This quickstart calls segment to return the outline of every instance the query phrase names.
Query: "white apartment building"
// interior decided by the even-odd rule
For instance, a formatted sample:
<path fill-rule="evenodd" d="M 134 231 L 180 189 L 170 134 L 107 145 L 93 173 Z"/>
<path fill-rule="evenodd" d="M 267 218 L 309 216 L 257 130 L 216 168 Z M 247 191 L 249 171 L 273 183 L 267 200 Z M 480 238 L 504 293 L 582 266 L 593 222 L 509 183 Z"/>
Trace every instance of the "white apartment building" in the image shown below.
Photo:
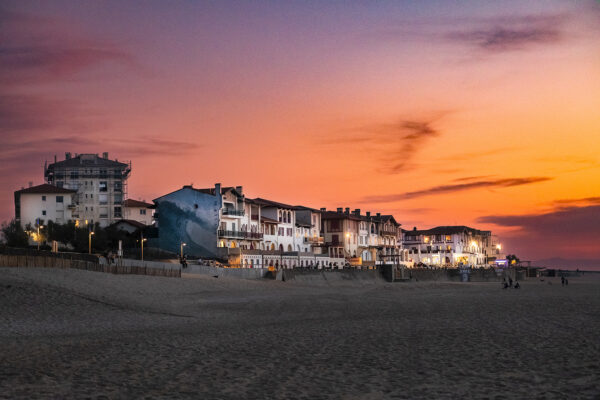
<path fill-rule="evenodd" d="M 491 238 L 491 232 L 479 230 L 464 226 L 441 226 L 426 230 L 413 230 L 404 232 L 403 246 L 408 250 L 409 261 L 417 264 L 422 263 L 427 265 L 456 267 L 464 265 L 475 266 L 485 265 L 488 261 L 487 251 Z"/>
<path fill-rule="evenodd" d="M 295 251 L 302 252 L 312 252 L 316 254 L 321 254 L 324 249 L 324 239 L 321 234 L 321 215 L 320 211 L 312 208 L 301 206 L 295 206 L 296 223 L 295 234 Z"/>
<path fill-rule="evenodd" d="M 14 192 L 15 210 L 15 218 L 21 225 L 24 229 L 29 223 L 34 228 L 39 221 L 45 225 L 48 221 L 63 224 L 72 219 L 72 212 L 75 208 L 73 201 L 74 196 L 77 195 L 75 191 L 46 184 L 36 186 L 32 186 Z"/>
<path fill-rule="evenodd" d="M 302 237 L 296 240 L 295 233 L 296 215 L 294 206 L 260 198 L 250 200 L 256 205 L 260 206 L 260 214 L 262 226 L 262 231 L 264 235 L 261 247 L 265 250 L 275 250 L 289 252 L 296 251 L 296 242 L 303 242 Z"/>
<path fill-rule="evenodd" d="M 122 215 L 123 219 L 140 222 L 145 225 L 152 225 L 153 221 L 153 215 L 154 205 L 144 201 L 140 201 L 132 199 L 125 199 L 122 204 Z"/>
<path fill-rule="evenodd" d="M 100 157 L 96 154 L 75 154 L 74 158 L 70 153 L 65 153 L 65 160 L 57 161 L 55 156 L 55 162 L 44 167 L 44 175 L 47 183 L 57 187 L 76 191 L 74 198 L 75 208 L 72 213 L 72 218 L 82 223 L 86 222 L 93 224 L 97 222 L 103 227 L 123 218 L 122 201 L 127 198 L 127 180 L 131 172 L 131 163 L 127 163 L 110 160 L 106 152 Z"/>

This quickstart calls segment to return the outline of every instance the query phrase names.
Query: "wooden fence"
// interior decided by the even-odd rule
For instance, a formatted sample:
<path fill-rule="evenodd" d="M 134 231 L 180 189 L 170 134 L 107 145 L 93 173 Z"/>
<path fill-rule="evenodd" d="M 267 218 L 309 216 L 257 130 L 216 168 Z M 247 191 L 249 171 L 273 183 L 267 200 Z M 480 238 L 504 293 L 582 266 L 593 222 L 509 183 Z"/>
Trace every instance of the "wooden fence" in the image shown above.
<path fill-rule="evenodd" d="M 0 267 L 28 267 L 45 268 L 74 269 L 117 274 L 130 274 L 169 277 L 181 277 L 181 270 L 178 264 L 153 265 L 149 265 L 143 262 L 139 261 L 134 265 L 108 265 L 90 261 L 51 256 L 14 255 L 8 254 L 0 254 Z"/>

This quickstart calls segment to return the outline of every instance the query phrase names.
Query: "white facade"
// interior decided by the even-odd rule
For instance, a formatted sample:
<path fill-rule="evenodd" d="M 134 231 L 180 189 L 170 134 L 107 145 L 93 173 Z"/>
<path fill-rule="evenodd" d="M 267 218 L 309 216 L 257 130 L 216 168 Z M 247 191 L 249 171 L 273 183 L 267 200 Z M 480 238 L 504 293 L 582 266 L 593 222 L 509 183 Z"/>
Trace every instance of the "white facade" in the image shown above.
<path fill-rule="evenodd" d="M 50 185 L 40 185 L 15 192 L 15 204 L 16 218 L 24 229 L 29 224 L 34 228 L 39 220 L 46 224 L 49 220 L 63 225 L 72 219 L 73 199 L 75 192 L 54 187 Z"/>
<path fill-rule="evenodd" d="M 153 225 L 153 205 L 142 201 L 128 199 L 123 202 L 122 213 L 123 211 L 123 219 L 136 221 L 141 223 L 145 225 Z"/>
<path fill-rule="evenodd" d="M 460 226 L 456 227 L 439 227 L 428 230 L 416 230 L 404 232 L 404 246 L 408 253 L 409 261 L 415 264 L 423 263 L 427 265 L 456 267 L 463 266 L 481 266 L 487 263 L 487 254 L 491 233 L 487 231 L 481 231 L 471 228 Z"/>

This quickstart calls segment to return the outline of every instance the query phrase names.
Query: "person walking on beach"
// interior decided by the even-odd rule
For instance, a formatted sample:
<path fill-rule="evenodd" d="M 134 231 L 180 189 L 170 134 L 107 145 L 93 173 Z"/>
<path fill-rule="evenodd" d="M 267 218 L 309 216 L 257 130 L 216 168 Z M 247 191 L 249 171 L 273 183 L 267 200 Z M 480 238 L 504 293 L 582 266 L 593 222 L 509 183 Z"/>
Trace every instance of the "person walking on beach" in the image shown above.
<path fill-rule="evenodd" d="M 562 286 L 565 286 L 565 280 L 564 276 L 561 276 L 561 282 Z"/>
<path fill-rule="evenodd" d="M 512 287 L 513 285 L 513 281 L 511 277 L 509 277 L 509 287 Z"/>

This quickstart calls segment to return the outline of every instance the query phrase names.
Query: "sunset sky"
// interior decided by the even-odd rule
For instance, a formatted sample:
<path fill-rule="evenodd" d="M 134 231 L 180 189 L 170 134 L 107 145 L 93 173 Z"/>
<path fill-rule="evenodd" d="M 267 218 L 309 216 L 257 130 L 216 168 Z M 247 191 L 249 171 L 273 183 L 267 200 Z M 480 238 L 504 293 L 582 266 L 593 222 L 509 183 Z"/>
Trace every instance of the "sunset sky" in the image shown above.
<path fill-rule="evenodd" d="M 371 1 L 174 2 L 152 1 L 3 1 L 0 7 L 0 149 L 0 222 L 14 218 L 13 192 L 30 182 L 43 183 L 43 163 L 66 153 L 110 153 L 110 157 L 133 162 L 133 172 L 129 182 L 129 197 L 150 200 L 192 182 L 194 186 L 243 185 L 246 195 L 319 208 L 348 207 L 394 215 L 405 229 L 462 224 L 496 232 L 507 250 L 529 260 L 554 257 L 600 259 L 600 2 L 596 1 L 517 1 Z"/>

